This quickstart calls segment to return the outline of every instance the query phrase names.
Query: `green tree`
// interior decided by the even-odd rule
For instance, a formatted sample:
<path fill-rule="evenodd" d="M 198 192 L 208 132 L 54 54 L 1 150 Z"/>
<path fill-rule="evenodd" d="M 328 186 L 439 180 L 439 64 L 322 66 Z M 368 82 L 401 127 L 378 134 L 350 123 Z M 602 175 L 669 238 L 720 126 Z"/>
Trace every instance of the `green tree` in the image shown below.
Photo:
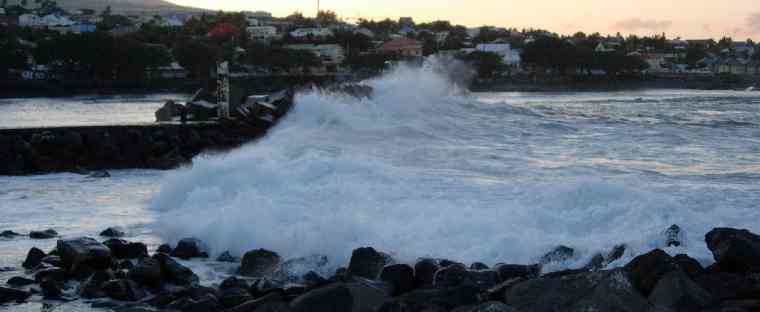
<path fill-rule="evenodd" d="M 493 77 L 498 73 L 502 72 L 505 68 L 502 58 L 497 54 L 489 52 L 477 51 L 465 55 L 464 60 L 469 61 L 476 69 L 478 73 L 479 77 L 485 78 L 489 78 Z"/>
<path fill-rule="evenodd" d="M 214 47 L 202 41 L 190 41 L 181 43 L 173 49 L 173 55 L 177 62 L 189 71 L 191 76 L 200 79 L 206 79 L 210 77 L 210 72 L 216 65 L 218 53 Z"/>
<path fill-rule="evenodd" d="M 327 10 L 327 11 L 320 10 L 317 15 L 315 20 L 318 24 L 323 26 L 332 25 L 336 24 L 340 22 L 340 20 L 336 13 L 332 11 Z"/>

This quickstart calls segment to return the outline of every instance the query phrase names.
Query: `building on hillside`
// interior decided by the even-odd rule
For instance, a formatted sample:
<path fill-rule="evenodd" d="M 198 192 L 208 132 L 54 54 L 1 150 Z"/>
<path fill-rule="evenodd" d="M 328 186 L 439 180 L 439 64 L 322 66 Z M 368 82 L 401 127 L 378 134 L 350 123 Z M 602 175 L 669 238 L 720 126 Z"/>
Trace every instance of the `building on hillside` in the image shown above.
<path fill-rule="evenodd" d="M 54 30 L 62 34 L 76 34 L 91 33 L 97 31 L 97 26 L 93 24 L 75 24 L 68 26 L 63 26 L 49 27 L 49 29 Z"/>
<path fill-rule="evenodd" d="M 162 27 L 175 28 L 180 28 L 182 27 L 186 24 L 183 20 L 176 17 L 162 17 L 159 22 L 158 20 L 158 25 Z"/>
<path fill-rule="evenodd" d="M 477 51 L 494 53 L 502 57 L 502 62 L 506 65 L 514 67 L 519 67 L 521 63 L 521 52 L 516 49 L 512 49 L 510 43 L 488 43 L 486 44 L 478 44 L 475 49 Z"/>
<path fill-rule="evenodd" d="M 415 25 L 415 23 L 412 17 L 400 17 L 398 21 L 399 26 L 404 27 L 414 27 Z"/>
<path fill-rule="evenodd" d="M 739 75 L 758 74 L 758 63 L 750 61 L 731 57 L 733 58 L 725 58 L 713 63 L 710 69 L 713 73 L 720 74 L 732 74 Z"/>
<path fill-rule="evenodd" d="M 423 47 L 422 43 L 416 40 L 409 38 L 400 38 L 398 39 L 392 40 L 384 43 L 378 50 L 379 53 L 393 54 L 404 57 L 421 57 L 423 54 Z"/>
<path fill-rule="evenodd" d="M 250 18 L 254 19 L 258 21 L 268 21 L 272 20 L 273 17 L 271 13 L 264 11 L 257 11 L 253 12 L 246 11 L 242 12 L 246 17 L 246 18 Z"/>
<path fill-rule="evenodd" d="M 755 52 L 755 46 L 747 42 L 733 42 L 732 47 L 734 51 L 737 55 L 742 56 L 751 57 Z"/>
<path fill-rule="evenodd" d="M 290 32 L 290 35 L 295 38 L 320 38 L 329 37 L 334 35 L 333 31 L 328 28 L 300 28 Z"/>
<path fill-rule="evenodd" d="M 647 72 L 654 73 L 662 73 L 669 72 L 673 71 L 673 65 L 678 58 L 678 55 L 675 53 L 647 53 L 633 52 L 628 55 L 634 55 L 639 56 L 642 60 L 646 62 L 648 66 Z"/>
<path fill-rule="evenodd" d="M 416 36 L 418 32 L 417 31 L 414 27 L 410 26 L 402 26 L 398 33 L 399 34 L 406 37 Z"/>
<path fill-rule="evenodd" d="M 135 25 L 130 25 L 128 26 L 120 26 L 110 30 L 109 32 L 112 36 L 119 37 L 125 36 L 136 33 L 140 31 L 140 27 Z"/>
<path fill-rule="evenodd" d="M 355 35 L 356 34 L 361 34 L 370 38 L 374 38 L 375 36 L 374 31 L 373 33 L 370 29 L 364 28 L 358 28 L 353 31 Z"/>
<path fill-rule="evenodd" d="M 621 46 L 622 45 L 618 43 L 613 41 L 610 41 L 606 42 L 601 42 L 596 46 L 595 51 L 596 52 L 603 53 L 607 53 L 616 52 Z"/>
<path fill-rule="evenodd" d="M 228 24 L 220 23 L 214 27 L 209 31 L 207 35 L 208 37 L 219 38 L 231 37 L 239 35 L 240 31 L 236 28 Z"/>
<path fill-rule="evenodd" d="M 345 59 L 345 51 L 340 45 L 336 44 L 293 44 L 284 46 L 288 49 L 307 51 L 309 51 L 313 53 L 321 59 L 324 66 L 339 66 Z"/>
<path fill-rule="evenodd" d="M 273 26 L 252 26 L 247 28 L 247 31 L 251 39 L 259 41 L 268 41 L 277 38 L 278 36 L 277 28 Z"/>
<path fill-rule="evenodd" d="M 253 27 L 260 26 L 264 23 L 261 23 L 258 19 L 251 17 L 246 17 L 246 22 L 248 27 Z"/>

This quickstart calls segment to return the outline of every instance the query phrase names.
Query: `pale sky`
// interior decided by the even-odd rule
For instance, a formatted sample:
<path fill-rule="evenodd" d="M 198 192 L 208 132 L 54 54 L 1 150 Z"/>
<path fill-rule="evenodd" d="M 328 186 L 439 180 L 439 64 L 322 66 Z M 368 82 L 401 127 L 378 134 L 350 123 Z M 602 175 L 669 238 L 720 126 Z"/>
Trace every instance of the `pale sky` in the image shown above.
<path fill-rule="evenodd" d="M 579 30 L 589 32 L 650 34 L 666 32 L 670 38 L 678 36 L 690 39 L 708 37 L 718 38 L 728 34 L 738 40 L 750 38 L 760 39 L 760 0 L 534 0 L 321 0 L 321 10 L 333 10 L 341 17 L 379 19 L 387 17 L 395 19 L 401 16 L 411 16 L 418 22 L 442 19 L 469 26 L 489 25 L 520 28 L 535 27 L 566 34 Z M 276 16 L 284 16 L 298 10 L 311 17 L 316 11 L 316 0 L 169 0 L 178 4 L 214 9 L 231 10 L 262 10 L 271 12 Z"/>

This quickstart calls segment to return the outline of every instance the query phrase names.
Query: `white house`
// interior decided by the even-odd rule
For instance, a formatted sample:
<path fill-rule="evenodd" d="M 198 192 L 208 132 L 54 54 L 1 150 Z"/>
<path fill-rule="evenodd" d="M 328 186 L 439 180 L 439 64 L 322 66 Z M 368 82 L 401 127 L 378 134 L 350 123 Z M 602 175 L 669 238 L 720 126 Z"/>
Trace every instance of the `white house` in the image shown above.
<path fill-rule="evenodd" d="M 251 17 L 246 17 L 247 25 L 250 27 L 260 26 L 262 25 L 257 18 Z"/>
<path fill-rule="evenodd" d="M 487 43 L 485 44 L 478 44 L 475 49 L 476 51 L 489 52 L 494 53 L 502 57 L 504 64 L 511 66 L 519 66 L 521 63 L 521 58 L 520 51 L 516 49 L 512 49 L 510 44 L 506 43 Z"/>
<path fill-rule="evenodd" d="M 251 39 L 264 41 L 273 39 L 277 37 L 277 31 L 276 27 L 272 26 L 254 26 L 246 28 Z"/>
<path fill-rule="evenodd" d="M 300 28 L 295 30 L 290 33 L 291 36 L 296 38 L 317 37 L 326 37 L 333 36 L 333 31 L 327 28 Z"/>
<path fill-rule="evenodd" d="M 345 58 L 345 51 L 340 45 L 336 44 L 293 44 L 291 45 L 286 45 L 286 48 L 296 50 L 301 50 L 310 51 L 316 55 L 322 60 L 324 65 L 338 65 L 342 63 Z"/>

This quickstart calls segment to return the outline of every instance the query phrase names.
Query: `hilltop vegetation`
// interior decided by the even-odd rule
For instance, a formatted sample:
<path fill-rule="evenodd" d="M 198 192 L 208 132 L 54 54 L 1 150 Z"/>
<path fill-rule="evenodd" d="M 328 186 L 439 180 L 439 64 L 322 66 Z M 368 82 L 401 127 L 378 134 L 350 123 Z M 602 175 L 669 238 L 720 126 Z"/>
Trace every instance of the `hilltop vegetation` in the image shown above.
<path fill-rule="evenodd" d="M 101 11 L 110 6 L 114 12 L 127 12 L 152 11 L 160 12 L 169 11 L 200 11 L 201 9 L 180 6 L 164 0 L 56 0 L 58 6 L 66 10 L 76 10 L 86 8 Z M 21 5 L 26 4 L 27 8 L 37 7 L 37 1 L 33 0 L 7 0 L 8 5 Z"/>

